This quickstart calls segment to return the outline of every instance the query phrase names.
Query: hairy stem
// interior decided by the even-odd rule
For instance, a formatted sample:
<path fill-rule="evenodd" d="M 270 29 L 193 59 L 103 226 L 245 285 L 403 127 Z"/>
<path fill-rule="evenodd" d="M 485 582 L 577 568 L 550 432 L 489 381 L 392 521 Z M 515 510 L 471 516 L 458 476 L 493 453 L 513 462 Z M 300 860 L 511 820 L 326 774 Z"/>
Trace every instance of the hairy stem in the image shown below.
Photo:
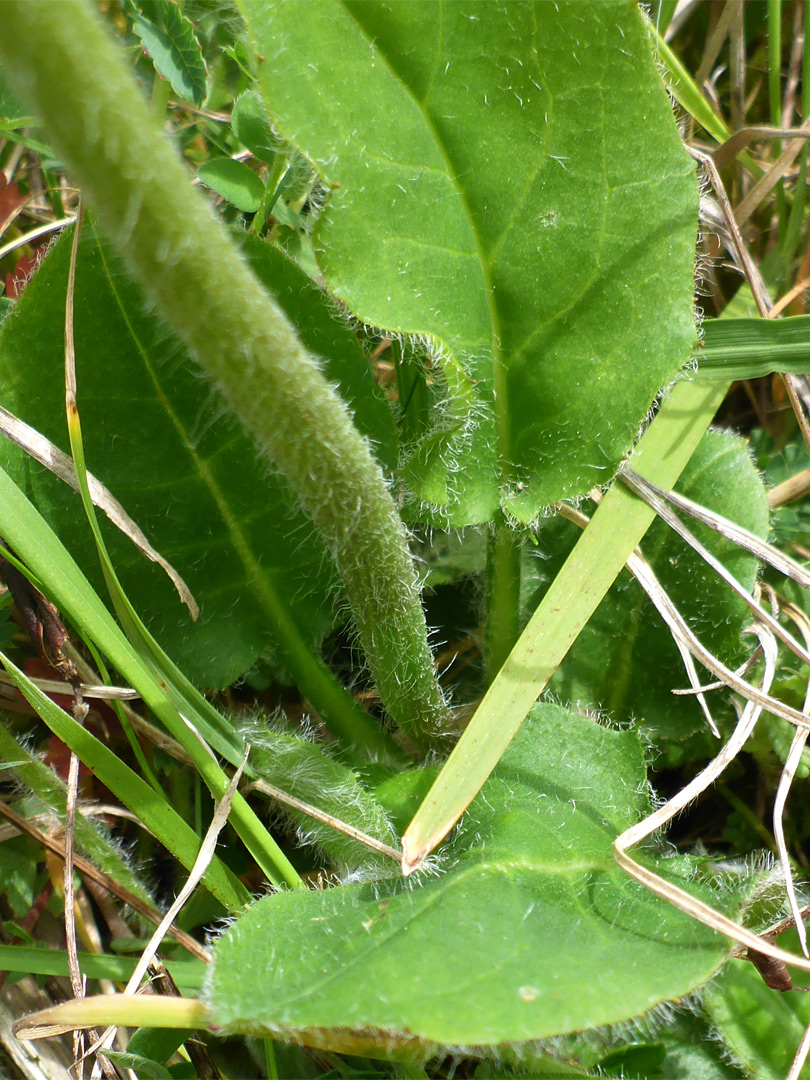
<path fill-rule="evenodd" d="M 393 719 L 418 741 L 437 742 L 445 729 L 446 707 L 434 673 L 416 579 L 405 532 L 379 467 L 343 405 L 283 315 L 260 286 L 199 193 L 191 188 L 188 172 L 158 128 L 156 120 L 102 24 L 83 0 L 6 0 L 0 29 L 0 54 L 11 78 L 45 123 L 56 153 L 67 163 L 105 229 L 121 251 L 141 285 L 291 485 L 335 557 L 368 663 L 383 701 Z"/>

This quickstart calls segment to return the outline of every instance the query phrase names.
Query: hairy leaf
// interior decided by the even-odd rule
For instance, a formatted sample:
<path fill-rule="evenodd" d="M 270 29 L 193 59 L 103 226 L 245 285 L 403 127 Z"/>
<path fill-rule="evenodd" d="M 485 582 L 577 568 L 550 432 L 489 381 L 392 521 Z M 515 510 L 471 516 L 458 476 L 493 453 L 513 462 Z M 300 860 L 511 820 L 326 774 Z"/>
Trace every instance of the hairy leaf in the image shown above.
<path fill-rule="evenodd" d="M 431 429 L 411 451 L 404 474 L 414 493 L 433 507 L 410 506 L 409 513 L 459 525 L 489 520 L 501 504 L 520 520 L 531 520 L 545 504 L 606 481 L 631 445 L 657 391 L 687 359 L 695 335 L 691 312 L 696 209 L 694 167 L 682 149 L 636 3 L 450 3 L 310 2 L 305 20 L 295 4 L 242 0 L 259 64 L 259 79 L 275 128 L 313 162 L 330 194 L 313 236 L 318 262 L 330 287 L 363 322 L 424 339 L 434 359 L 428 380 L 433 397 Z"/>
<path fill-rule="evenodd" d="M 134 32 L 141 39 L 144 48 L 151 58 L 158 73 L 168 80 L 177 95 L 202 107 L 206 97 L 206 67 L 192 23 L 181 11 L 179 5 L 168 0 L 152 0 L 147 6 L 133 2 L 128 5 L 132 14 Z"/>
<path fill-rule="evenodd" d="M 267 1033 L 357 1053 L 368 1049 L 531 1040 L 631 1018 L 663 1000 L 682 996 L 708 977 L 728 954 L 730 945 L 627 878 L 614 863 L 612 844 L 615 835 L 648 810 L 642 749 L 634 733 L 612 731 L 556 706 L 537 705 L 463 822 L 444 875 L 424 878 L 415 886 L 401 881 L 343 887 L 316 893 L 285 893 L 262 898 L 230 927 L 217 944 L 207 995 L 217 1024 L 228 1030 Z M 689 873 L 683 860 L 669 859 L 658 865 L 667 874 Z"/>
<path fill-rule="evenodd" d="M 381 806 L 363 786 L 354 771 L 330 756 L 323 746 L 282 730 L 275 731 L 258 724 L 243 732 L 252 747 L 251 762 L 254 775 L 318 809 L 390 846 L 397 843 L 392 828 Z M 340 872 L 356 871 L 361 864 L 373 876 L 388 875 L 398 868 L 395 862 L 303 812 L 281 804 L 280 811 L 295 822 L 303 843 L 314 843 L 335 861 Z"/>
<path fill-rule="evenodd" d="M 201 379 L 179 343 L 145 307 L 144 297 L 122 270 L 109 245 L 88 229 L 80 249 L 76 280 L 75 319 L 79 399 L 88 466 L 116 496 L 162 554 L 181 572 L 201 606 L 201 618 L 193 625 L 167 581 L 123 537 L 111 530 L 108 538 L 114 562 L 134 604 L 168 652 L 197 684 L 221 686 L 242 674 L 290 623 L 310 642 L 324 634 L 334 619 L 331 595 L 336 583 L 322 546 L 282 481 L 268 472 L 255 447 L 216 392 Z M 69 239 L 58 242 L 26 289 L 0 336 L 0 398 L 5 406 L 66 450 L 62 362 L 64 310 Z M 260 278 L 290 313 L 311 351 L 325 358 L 327 372 L 341 387 L 359 425 L 389 463 L 393 458 L 394 426 L 388 407 L 376 392 L 368 362 L 350 331 L 333 319 L 324 297 L 287 258 L 266 244 L 245 237 L 245 248 Z M 0 461 L 26 489 L 95 584 L 103 590 L 95 552 L 78 497 L 14 446 L 0 442 Z"/>
<path fill-rule="evenodd" d="M 752 964 L 737 962 L 729 965 L 709 988 L 705 1001 L 706 1011 L 722 1044 L 733 1058 L 745 1066 L 748 1075 L 756 1076 L 758 1080 L 781 1080 L 787 1073 L 798 1045 L 810 1020 L 810 1000 L 800 987 L 806 987 L 807 979 L 802 972 L 792 971 L 796 988 L 783 994 L 768 988 Z"/>

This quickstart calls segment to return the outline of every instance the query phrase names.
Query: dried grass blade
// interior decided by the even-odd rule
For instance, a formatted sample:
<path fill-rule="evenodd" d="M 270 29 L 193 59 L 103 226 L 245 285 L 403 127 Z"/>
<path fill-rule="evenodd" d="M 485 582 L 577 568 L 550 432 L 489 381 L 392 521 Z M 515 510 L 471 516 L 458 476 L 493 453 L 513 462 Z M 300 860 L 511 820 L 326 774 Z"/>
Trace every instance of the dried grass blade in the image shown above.
<path fill-rule="evenodd" d="M 786 1080 L 800 1080 L 804 1065 L 810 1052 L 810 1025 L 808 1025 L 789 1071 L 786 1076 Z"/>
<path fill-rule="evenodd" d="M 627 559 L 626 566 L 649 595 L 677 642 L 680 638 L 700 664 L 713 674 L 725 685 L 737 692 L 745 699 L 761 706 L 766 711 L 785 720 L 798 728 L 810 730 L 810 718 L 747 682 L 736 672 L 731 670 L 706 649 L 688 626 L 639 550 Z M 590 519 L 569 507 L 558 506 L 557 511 L 584 528 Z"/>
<path fill-rule="evenodd" d="M 249 756 L 250 746 L 246 745 L 243 757 L 215 811 L 187 880 L 149 940 L 124 991 L 125 996 L 136 992 L 167 932 L 203 877 L 215 853 L 218 838 L 228 819 L 232 803 Z M 116 1028 L 110 1026 L 93 1046 L 88 1049 L 88 1054 L 100 1051 L 111 1044 Z"/>
<path fill-rule="evenodd" d="M 744 680 L 715 657 L 706 649 L 688 626 L 658 581 L 653 571 L 640 554 L 636 552 L 628 561 L 628 567 L 648 594 L 675 637 L 682 636 L 693 655 L 704 667 L 718 677 L 724 684 L 738 693 L 749 702 L 754 703 L 773 715 L 781 717 L 800 729 L 810 730 L 810 719 L 804 714 L 787 705 Z"/>
<path fill-rule="evenodd" d="M 122 533 L 127 536 L 146 557 L 160 566 L 170 578 L 181 599 L 195 620 L 199 614 L 199 608 L 188 586 L 171 564 L 152 547 L 145 535 L 107 488 L 88 471 L 87 480 L 92 501 Z M 78 478 L 73 460 L 44 436 L 0 406 L 0 433 L 76 491 L 80 490 Z"/>
<path fill-rule="evenodd" d="M 664 499 L 647 481 L 629 469 L 623 469 L 618 473 L 621 480 L 640 497 L 644 499 L 669 526 L 705 561 L 746 604 L 760 621 L 770 629 L 773 634 L 786 644 L 797 657 L 810 667 L 810 654 L 772 615 L 765 611 L 757 601 L 718 560 L 704 547 L 687 526 L 683 524 Z"/>
<path fill-rule="evenodd" d="M 731 206 L 718 170 L 711 156 L 693 147 L 685 147 L 693 158 L 703 165 L 707 171 L 724 216 L 730 235 L 731 245 L 730 249 L 743 272 L 751 290 L 760 316 L 766 319 L 772 304 L 768 292 L 758 268 L 752 259 L 742 238 L 738 221 Z"/>
<path fill-rule="evenodd" d="M 46 223 L 29 231 L 0 247 L 0 260 L 11 252 L 35 241 L 46 235 L 57 231 L 74 223 L 76 218 L 72 215 L 61 219 Z M 24 209 L 27 202 L 31 201 L 30 197 L 13 211 L 11 216 L 15 217 Z M 10 222 L 8 217 L 0 226 L 0 237 L 5 232 L 5 228 Z"/>
<path fill-rule="evenodd" d="M 621 834 L 614 842 L 614 850 L 617 861 L 628 874 L 655 893 L 707 926 L 749 948 L 806 971 L 810 971 L 810 961 L 783 950 L 746 928 L 737 924 L 713 908 L 638 863 L 627 854 L 629 849 L 665 825 L 712 784 L 741 750 L 753 731 L 762 709 L 749 700 L 734 731 L 726 744 L 708 766 L 673 798 L 646 818 Z M 760 640 L 765 658 L 765 669 L 760 690 L 766 697 L 776 670 L 777 648 L 773 637 L 765 627 L 756 627 L 755 631 Z"/>
<path fill-rule="evenodd" d="M 768 491 L 768 502 L 771 510 L 777 509 L 801 498 L 810 491 L 810 467 L 795 474 Z"/>
<path fill-rule="evenodd" d="M 642 477 L 626 465 L 620 469 L 620 475 L 632 489 L 646 499 L 646 491 L 686 514 L 740 546 L 787 577 L 806 587 L 810 587 L 810 571 L 748 530 L 675 492 L 666 491 Z"/>
<path fill-rule="evenodd" d="M 793 740 L 781 774 L 774 802 L 773 815 L 774 835 L 785 880 L 786 890 L 790 907 L 803 953 L 808 956 L 807 934 L 796 892 L 791 865 L 784 833 L 784 809 L 791 786 L 799 766 L 806 741 L 810 732 L 799 729 L 794 733 Z M 806 642 L 810 645 L 810 621 L 805 613 L 794 605 L 786 603 L 783 610 L 798 626 Z M 810 681 L 809 679 L 804 702 L 804 712 L 810 710 Z"/>
<path fill-rule="evenodd" d="M 402 852 L 371 836 L 310 804 L 291 795 L 263 780 L 257 780 L 249 785 L 244 791 L 256 790 L 288 806 L 297 810 L 370 848 L 393 859 L 399 863 L 402 858 Z"/>
<path fill-rule="evenodd" d="M 743 226 L 762 201 L 785 174 L 801 151 L 805 144 L 804 134 L 810 131 L 810 115 L 808 115 L 798 130 L 797 137 L 791 141 L 775 163 L 767 172 L 751 189 L 735 210 L 735 219 L 739 226 Z"/>
<path fill-rule="evenodd" d="M 137 691 L 131 688 L 97 685 L 87 685 L 81 682 L 78 687 L 81 692 L 83 698 L 102 700 L 138 700 L 140 696 Z M 31 677 L 31 681 L 46 694 L 65 694 L 68 688 L 63 681 Z M 15 685 L 12 679 L 4 672 L 0 672 L 0 684 L 11 686 Z"/>

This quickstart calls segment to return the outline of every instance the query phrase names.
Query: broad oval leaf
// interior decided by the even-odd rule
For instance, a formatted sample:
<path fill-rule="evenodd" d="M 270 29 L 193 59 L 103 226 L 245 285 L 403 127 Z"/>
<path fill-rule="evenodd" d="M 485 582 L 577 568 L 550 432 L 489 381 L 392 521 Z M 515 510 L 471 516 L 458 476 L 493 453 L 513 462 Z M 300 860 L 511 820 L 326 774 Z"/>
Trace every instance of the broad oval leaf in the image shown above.
<path fill-rule="evenodd" d="M 265 896 L 231 925 L 216 945 L 206 993 L 216 1024 L 226 1030 L 265 1033 L 350 1052 L 443 1045 L 489 1045 L 542 1038 L 627 1019 L 666 999 L 679 998 L 710 976 L 729 954 L 731 945 L 633 882 L 614 864 L 612 840 L 648 810 L 644 757 L 635 733 L 614 731 L 553 705 L 537 704 L 466 817 L 452 847 L 450 869 L 413 886 L 400 881 Z M 688 873 L 682 859 L 668 859 L 660 867 L 667 875 Z"/>
<path fill-rule="evenodd" d="M 412 505 L 409 513 L 457 526 L 489 520 L 500 504 L 521 520 L 532 520 L 543 506 L 609 479 L 621 457 L 628 451 L 655 395 L 687 359 L 695 334 L 691 315 L 697 192 L 693 165 L 682 148 L 636 2 L 601 3 L 590 0 L 527 3 L 311 2 L 304 7 L 265 0 L 242 0 L 258 59 L 259 79 L 275 128 L 312 161 L 331 193 L 314 232 L 315 253 L 330 288 L 363 322 L 427 340 L 435 358 L 430 378 L 434 400 L 432 429 L 412 451 L 404 474 L 413 492 L 433 506 Z"/>
<path fill-rule="evenodd" d="M 166 650 L 197 685 L 222 686 L 243 674 L 260 653 L 271 651 L 291 626 L 302 641 L 315 642 L 333 625 L 336 579 L 322 546 L 281 479 L 269 472 L 253 444 L 214 389 L 202 380 L 180 344 L 146 308 L 142 294 L 124 272 L 109 246 L 86 224 L 77 267 L 75 309 L 78 391 L 88 468 L 114 493 L 161 554 L 180 571 L 200 604 L 201 618 L 193 625 L 166 578 L 113 529 L 107 534 L 113 561 L 132 602 Z M 57 243 L 26 289 L 0 333 L 0 402 L 65 450 L 63 346 L 65 296 L 70 236 Z M 383 463 L 392 463 L 395 438 L 390 409 L 377 391 L 368 362 L 350 329 L 334 320 L 325 297 L 288 258 L 265 243 L 244 236 L 243 244 L 257 274 L 297 325 L 307 348 L 324 359 L 325 371 L 340 388 L 361 430 L 371 439 Z M 96 553 L 78 496 L 2 438 L 0 463 L 22 485 L 96 586 L 105 593 Z"/>
<path fill-rule="evenodd" d="M 219 194 L 240 211 L 253 214 L 259 209 L 264 195 L 264 187 L 259 177 L 243 162 L 226 157 L 211 160 L 200 167 L 197 174 L 200 181 L 207 187 Z"/>

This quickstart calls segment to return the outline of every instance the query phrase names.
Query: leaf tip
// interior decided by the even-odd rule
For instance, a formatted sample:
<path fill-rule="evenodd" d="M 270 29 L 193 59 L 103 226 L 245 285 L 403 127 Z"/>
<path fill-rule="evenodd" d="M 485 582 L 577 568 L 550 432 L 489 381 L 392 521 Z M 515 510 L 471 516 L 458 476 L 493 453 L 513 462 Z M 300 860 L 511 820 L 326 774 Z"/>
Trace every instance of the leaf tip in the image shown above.
<path fill-rule="evenodd" d="M 423 844 L 414 844 L 411 838 L 408 837 L 406 833 L 402 840 L 402 852 L 401 867 L 403 876 L 407 877 L 420 868 L 430 849 Z"/>

